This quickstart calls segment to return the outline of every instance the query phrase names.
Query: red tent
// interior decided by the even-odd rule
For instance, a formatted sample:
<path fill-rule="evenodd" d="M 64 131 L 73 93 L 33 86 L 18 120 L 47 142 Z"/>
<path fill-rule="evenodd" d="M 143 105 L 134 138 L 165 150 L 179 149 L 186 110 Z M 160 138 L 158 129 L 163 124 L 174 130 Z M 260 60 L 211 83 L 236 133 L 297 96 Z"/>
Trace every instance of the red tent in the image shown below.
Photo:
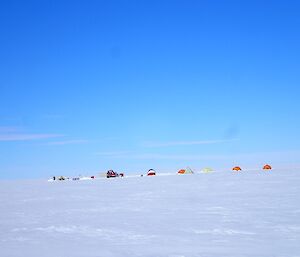
<path fill-rule="evenodd" d="M 147 174 L 147 176 L 152 176 L 156 175 L 156 174 L 155 170 L 151 169 L 150 169 Z"/>
<path fill-rule="evenodd" d="M 187 171 L 184 169 L 182 169 L 178 171 L 178 174 L 183 174 Z"/>
<path fill-rule="evenodd" d="M 269 165 L 267 164 L 263 166 L 263 170 L 271 170 L 273 168 Z"/>

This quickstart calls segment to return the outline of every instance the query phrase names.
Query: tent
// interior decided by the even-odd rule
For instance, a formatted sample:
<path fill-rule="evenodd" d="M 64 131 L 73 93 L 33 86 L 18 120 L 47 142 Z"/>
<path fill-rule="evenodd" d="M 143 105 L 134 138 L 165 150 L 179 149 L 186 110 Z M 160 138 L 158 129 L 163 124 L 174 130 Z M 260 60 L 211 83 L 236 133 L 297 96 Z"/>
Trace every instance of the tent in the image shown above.
<path fill-rule="evenodd" d="M 209 173 L 213 172 L 213 169 L 209 167 L 206 167 L 202 169 L 201 172 L 202 173 Z"/>
<path fill-rule="evenodd" d="M 237 171 L 241 171 L 242 169 L 238 166 L 234 166 L 236 167 L 232 168 L 232 170 Z"/>
<path fill-rule="evenodd" d="M 178 171 L 178 174 L 194 174 L 193 170 L 191 168 L 187 167 L 186 169 L 182 169 Z"/>
<path fill-rule="evenodd" d="M 149 169 L 148 173 L 147 171 L 147 176 L 152 176 L 156 175 L 156 173 L 154 169 Z"/>
<path fill-rule="evenodd" d="M 263 170 L 271 170 L 273 168 L 269 165 L 267 164 L 263 166 Z"/>
<path fill-rule="evenodd" d="M 184 169 L 182 169 L 178 171 L 178 174 L 185 174 L 186 170 Z"/>

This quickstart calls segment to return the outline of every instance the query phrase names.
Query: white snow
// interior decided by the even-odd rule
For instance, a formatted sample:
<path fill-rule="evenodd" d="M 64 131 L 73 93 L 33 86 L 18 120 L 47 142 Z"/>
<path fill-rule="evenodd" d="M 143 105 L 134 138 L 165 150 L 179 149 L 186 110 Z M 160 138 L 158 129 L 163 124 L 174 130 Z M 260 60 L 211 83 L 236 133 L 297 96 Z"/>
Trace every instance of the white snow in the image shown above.
<path fill-rule="evenodd" d="M 241 257 L 245 256 L 270 257 L 300 257 L 300 171 L 282 170 L 262 171 L 244 172 L 216 172 L 208 174 L 121 178 L 78 181 L 58 181 L 51 183 L 44 181 L 0 181 L 0 257 L 105 257 L 116 256 L 191 257 L 195 256 L 206 257 Z"/>

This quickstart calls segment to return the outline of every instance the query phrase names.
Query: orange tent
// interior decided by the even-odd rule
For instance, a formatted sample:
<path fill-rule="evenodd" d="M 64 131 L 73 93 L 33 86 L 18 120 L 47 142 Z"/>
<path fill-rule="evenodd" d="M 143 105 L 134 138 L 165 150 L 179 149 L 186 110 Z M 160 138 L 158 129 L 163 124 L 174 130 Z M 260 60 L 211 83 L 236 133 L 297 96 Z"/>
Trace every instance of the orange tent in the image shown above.
<path fill-rule="evenodd" d="M 263 170 L 271 170 L 273 168 L 269 165 L 267 164 L 263 166 Z"/>
<path fill-rule="evenodd" d="M 186 171 L 183 169 L 182 169 L 178 171 L 178 174 L 185 174 Z"/>
<path fill-rule="evenodd" d="M 239 166 L 235 166 L 232 170 L 237 171 L 241 171 L 242 170 Z"/>
<path fill-rule="evenodd" d="M 191 168 L 187 167 L 186 169 L 182 169 L 178 171 L 178 174 L 194 174 L 193 170 Z"/>

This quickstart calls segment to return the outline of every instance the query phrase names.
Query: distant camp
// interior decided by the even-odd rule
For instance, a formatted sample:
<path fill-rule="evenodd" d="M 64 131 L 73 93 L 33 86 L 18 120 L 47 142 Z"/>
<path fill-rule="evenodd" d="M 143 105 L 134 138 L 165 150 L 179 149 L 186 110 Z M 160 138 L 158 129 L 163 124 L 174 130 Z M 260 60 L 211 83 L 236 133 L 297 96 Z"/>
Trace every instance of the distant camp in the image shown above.
<path fill-rule="evenodd" d="M 84 180 L 94 180 L 106 178 L 124 178 L 125 176 L 124 172 L 119 173 L 111 169 L 106 172 L 100 172 L 95 175 L 84 176 L 80 175 L 76 177 L 72 177 L 70 178 L 66 176 L 54 176 L 47 180 L 50 182 L 55 181 L 66 181 L 73 180 L 71 181 Z M 186 167 L 185 169 L 181 169 L 176 172 L 172 173 L 162 173 L 157 175 L 169 175 L 176 174 L 180 175 L 193 174 L 198 174 L 203 173 L 205 174 L 214 172 L 214 170 L 210 167 L 206 167 L 195 173 L 190 167 Z M 126 175 L 126 177 L 134 177 L 138 176 L 143 177 L 144 175 L 147 176 L 156 176 L 157 174 L 155 170 L 153 169 L 149 169 L 146 174 L 137 175 L 131 174 L 133 175 Z M 262 168 L 262 170 L 267 171 L 269 171 L 273 169 L 271 165 L 267 164 L 265 164 Z M 242 171 L 242 168 L 239 166 L 235 166 L 230 170 L 235 171 Z M 251 169 L 254 170 L 261 170 L 261 168 L 259 169 Z M 250 171 L 250 169 L 247 170 Z"/>

